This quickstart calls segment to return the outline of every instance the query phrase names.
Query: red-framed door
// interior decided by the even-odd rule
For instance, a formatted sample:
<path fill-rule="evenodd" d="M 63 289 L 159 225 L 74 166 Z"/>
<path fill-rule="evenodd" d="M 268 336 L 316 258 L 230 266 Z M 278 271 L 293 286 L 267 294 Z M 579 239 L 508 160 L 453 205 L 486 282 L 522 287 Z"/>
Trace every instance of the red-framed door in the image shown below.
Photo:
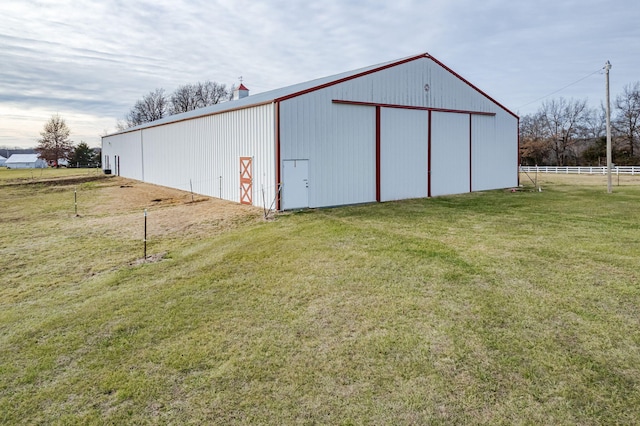
<path fill-rule="evenodd" d="M 240 157 L 240 203 L 243 204 L 252 205 L 252 157 Z"/>

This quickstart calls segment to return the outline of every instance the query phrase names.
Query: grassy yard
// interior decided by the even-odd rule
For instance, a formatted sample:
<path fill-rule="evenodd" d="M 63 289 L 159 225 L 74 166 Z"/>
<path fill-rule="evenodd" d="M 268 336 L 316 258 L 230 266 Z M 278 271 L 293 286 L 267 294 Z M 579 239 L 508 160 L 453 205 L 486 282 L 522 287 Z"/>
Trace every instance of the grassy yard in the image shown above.
<path fill-rule="evenodd" d="M 262 211 L 213 200 L 190 202 L 190 197 L 155 195 L 164 189 L 112 177 L 89 180 L 80 177 L 95 171 L 55 171 L 43 178 L 0 169 L 0 424 L 619 424 L 634 424 L 640 416 L 640 178 L 624 177 L 609 195 L 604 177 L 540 175 L 541 193 L 524 176 L 522 192 L 499 191 L 283 214 L 270 221 L 261 220 Z M 149 208 L 149 250 L 159 261 L 142 263 L 142 208 Z M 126 198 L 129 190 L 144 190 L 140 196 Z M 73 209 L 74 189 L 78 198 L 78 216 Z"/>

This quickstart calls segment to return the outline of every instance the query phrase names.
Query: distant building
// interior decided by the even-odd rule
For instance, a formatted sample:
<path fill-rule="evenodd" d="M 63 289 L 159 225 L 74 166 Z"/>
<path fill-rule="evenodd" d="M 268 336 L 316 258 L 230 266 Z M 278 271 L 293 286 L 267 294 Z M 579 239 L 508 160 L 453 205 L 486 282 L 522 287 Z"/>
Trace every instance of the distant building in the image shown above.
<path fill-rule="evenodd" d="M 235 100 L 171 116 L 102 137 L 103 170 L 110 173 L 151 183 L 258 206 L 274 204 L 278 210 L 332 206 L 454 194 L 516 186 L 518 182 L 518 116 L 500 104 L 429 54 L 413 56 L 250 96 L 243 83 L 236 89 Z"/>
<path fill-rule="evenodd" d="M 5 163 L 5 167 L 12 169 L 44 168 L 46 168 L 47 164 L 45 160 L 38 158 L 38 154 L 13 154 L 7 159 Z"/>
<path fill-rule="evenodd" d="M 8 159 L 0 155 L 0 167 L 6 166 L 5 165 L 5 163 L 6 161 Z"/>
<path fill-rule="evenodd" d="M 12 149 L 6 148 L 0 148 L 0 156 L 7 158 L 14 154 L 34 154 L 36 153 L 35 149 L 29 148 L 22 149 L 16 148 Z"/>

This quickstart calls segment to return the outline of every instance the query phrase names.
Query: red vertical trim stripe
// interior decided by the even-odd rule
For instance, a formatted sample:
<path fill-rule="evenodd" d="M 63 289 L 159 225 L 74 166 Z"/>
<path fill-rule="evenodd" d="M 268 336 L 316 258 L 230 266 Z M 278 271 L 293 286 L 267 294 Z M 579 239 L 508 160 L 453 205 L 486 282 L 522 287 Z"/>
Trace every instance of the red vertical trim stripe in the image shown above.
<path fill-rule="evenodd" d="M 427 186 L 427 196 L 431 198 L 431 173 L 432 157 L 431 153 L 432 139 L 432 112 L 430 109 L 428 112 L 428 151 L 427 155 L 428 157 Z"/>
<path fill-rule="evenodd" d="M 472 116 L 470 113 L 469 118 L 469 192 L 472 192 Z"/>
<path fill-rule="evenodd" d="M 376 122 L 375 124 L 376 128 L 376 201 L 379 202 L 381 201 L 381 106 L 376 106 L 375 118 Z"/>

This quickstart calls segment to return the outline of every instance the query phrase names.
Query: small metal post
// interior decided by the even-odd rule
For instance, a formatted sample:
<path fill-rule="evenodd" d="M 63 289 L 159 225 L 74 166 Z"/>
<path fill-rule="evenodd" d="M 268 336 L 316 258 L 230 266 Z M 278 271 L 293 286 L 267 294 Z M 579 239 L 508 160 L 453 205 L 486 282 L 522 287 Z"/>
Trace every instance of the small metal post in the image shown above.
<path fill-rule="evenodd" d="M 75 216 L 77 216 L 77 188 L 74 188 L 74 208 Z"/>
<path fill-rule="evenodd" d="M 192 181 L 190 178 L 190 188 L 192 203 L 194 202 L 194 198 L 192 185 Z"/>
<path fill-rule="evenodd" d="M 147 254 L 147 209 L 144 209 L 144 259 L 146 262 Z"/>

